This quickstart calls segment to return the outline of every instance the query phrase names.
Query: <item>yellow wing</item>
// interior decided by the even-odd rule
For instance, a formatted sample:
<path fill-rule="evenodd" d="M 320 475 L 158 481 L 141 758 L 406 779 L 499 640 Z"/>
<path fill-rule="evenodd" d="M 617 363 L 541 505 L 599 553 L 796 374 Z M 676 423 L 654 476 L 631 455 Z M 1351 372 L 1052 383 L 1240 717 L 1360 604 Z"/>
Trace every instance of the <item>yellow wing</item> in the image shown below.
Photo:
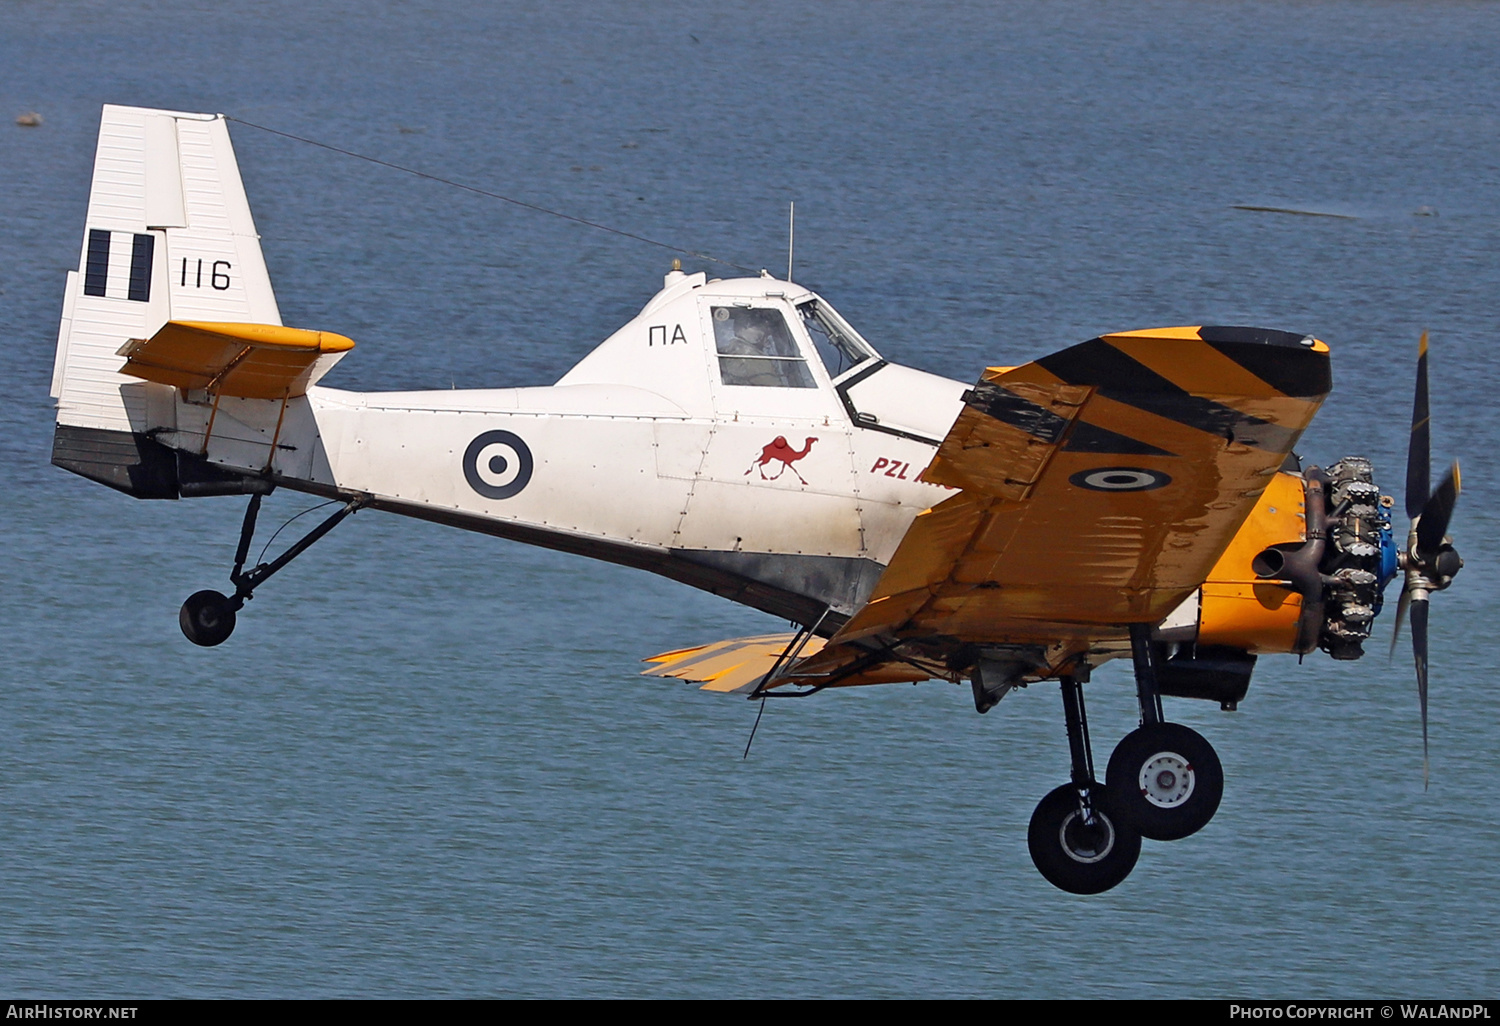
<path fill-rule="evenodd" d="M 1037 642 L 1098 635 L 1100 627 L 1159 621 L 1202 583 L 1319 407 L 1331 384 L 1326 345 L 1310 338 L 1247 329 L 1181 328 L 1107 335 L 1024 366 L 986 374 L 966 398 L 966 405 L 925 477 L 964 491 L 917 517 L 867 604 L 836 636 L 845 642 L 890 631 L 950 634 L 972 642 Z"/>
<path fill-rule="evenodd" d="M 1307 336 L 1249 328 L 1181 327 L 1105 335 L 1020 367 L 990 369 L 965 396 L 965 406 L 923 477 L 963 491 L 917 517 L 867 602 L 817 653 L 802 659 L 769 684 L 840 686 L 882 682 L 895 665 L 924 668 L 933 676 L 968 677 L 980 646 L 1029 646 L 1039 653 L 1038 675 L 1057 671 L 1095 643 L 1123 639 L 1131 622 L 1157 623 L 1203 583 L 1331 388 L 1328 346 Z"/>

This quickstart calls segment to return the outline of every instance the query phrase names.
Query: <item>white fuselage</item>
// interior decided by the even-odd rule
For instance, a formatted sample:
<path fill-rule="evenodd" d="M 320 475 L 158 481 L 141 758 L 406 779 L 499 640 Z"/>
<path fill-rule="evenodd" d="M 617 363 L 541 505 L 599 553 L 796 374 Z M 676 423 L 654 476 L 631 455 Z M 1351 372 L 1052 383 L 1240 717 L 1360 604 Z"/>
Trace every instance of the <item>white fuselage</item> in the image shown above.
<path fill-rule="evenodd" d="M 270 484 L 359 499 L 377 507 L 644 567 L 790 617 L 848 614 L 864 600 L 915 515 L 951 493 L 917 480 L 961 408 L 963 384 L 886 363 L 820 299 L 798 285 L 768 277 L 719 281 L 674 270 L 640 313 L 550 388 L 357 394 L 316 385 L 344 351 L 322 354 L 287 400 L 236 398 L 231 389 L 199 390 L 124 371 L 122 347 L 153 338 L 168 322 L 280 326 L 281 320 L 223 116 L 108 105 L 103 110 L 80 263 L 68 278 L 51 390 L 58 403 L 53 459 L 58 465 L 142 499 L 263 490 Z"/>
<path fill-rule="evenodd" d="M 377 507 L 652 569 L 789 616 L 817 605 L 847 615 L 862 602 L 915 516 L 953 492 L 918 479 L 960 408 L 964 384 L 883 362 L 870 350 L 832 377 L 798 309 L 821 300 L 794 284 L 769 278 L 706 282 L 703 275 L 673 273 L 662 292 L 553 387 L 360 394 L 315 386 L 281 413 L 279 402 L 223 398 L 216 413 L 209 398 L 190 394 L 177 404 L 175 430 L 156 434 L 157 440 L 234 470 L 269 471 L 280 484 L 325 494 L 364 495 Z M 727 383 L 752 357 L 721 357 L 713 323 L 742 316 L 781 319 L 796 353 L 771 361 L 803 386 Z M 786 594 L 756 600 L 757 587 Z"/>

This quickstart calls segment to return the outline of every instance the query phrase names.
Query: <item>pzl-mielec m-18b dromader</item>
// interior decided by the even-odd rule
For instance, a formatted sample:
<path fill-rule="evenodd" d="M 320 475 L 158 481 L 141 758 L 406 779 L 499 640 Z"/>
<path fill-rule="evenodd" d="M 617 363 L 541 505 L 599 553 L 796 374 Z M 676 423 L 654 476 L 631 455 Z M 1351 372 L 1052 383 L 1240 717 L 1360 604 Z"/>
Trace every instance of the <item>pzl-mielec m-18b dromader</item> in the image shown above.
<path fill-rule="evenodd" d="M 1216 325 L 1107 333 L 1017 367 L 991 367 L 969 384 L 888 363 L 818 294 L 770 275 L 722 281 L 674 268 L 640 312 L 550 387 L 355 393 L 318 384 L 356 344 L 336 332 L 282 325 L 223 116 L 105 107 L 78 270 L 69 272 L 52 388 L 58 407 L 53 463 L 138 498 L 247 497 L 230 595 L 201 590 L 182 605 L 181 629 L 197 645 L 223 644 L 251 593 L 355 509 L 380 509 L 645 569 L 793 621 L 800 631 L 711 643 L 651 657 L 649 673 L 755 699 L 809 694 L 829 688 L 930 680 L 966 684 L 983 713 L 1018 685 L 1058 682 L 1072 760 L 1071 780 L 1043 798 L 1030 823 L 1029 848 L 1043 876 L 1068 892 L 1100 893 L 1127 877 L 1146 838 L 1185 838 L 1209 822 L 1223 793 L 1220 761 L 1202 735 L 1164 718 L 1162 696 L 1208 699 L 1231 709 L 1244 698 L 1258 656 L 1283 652 L 1358 659 L 1391 579 L 1402 577 L 1397 621 L 1409 609 L 1425 735 L 1428 602 L 1463 566 L 1446 533 L 1459 489 L 1457 466 L 1430 488 L 1425 335 L 1419 362 L 1405 505 L 1411 527 L 1402 543 L 1367 459 L 1302 467 L 1291 450 L 1332 386 L 1329 346 L 1300 332 Z M 1142 723 L 1116 746 L 1100 783 L 1092 765 L 1082 687 L 1103 661 L 1132 659 Z M 261 497 L 279 486 L 339 502 L 333 516 L 272 562 L 246 567 Z"/>

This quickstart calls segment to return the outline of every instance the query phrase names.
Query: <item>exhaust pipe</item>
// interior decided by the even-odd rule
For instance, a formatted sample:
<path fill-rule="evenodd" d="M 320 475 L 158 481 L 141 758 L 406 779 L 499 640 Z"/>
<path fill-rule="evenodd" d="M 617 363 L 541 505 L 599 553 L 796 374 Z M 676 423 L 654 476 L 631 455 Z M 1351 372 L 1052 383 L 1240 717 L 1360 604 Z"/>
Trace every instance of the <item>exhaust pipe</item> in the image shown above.
<path fill-rule="evenodd" d="M 1306 541 L 1296 548 L 1267 547 L 1252 560 L 1252 570 L 1260 579 L 1287 581 L 1303 599 L 1294 651 L 1298 654 L 1308 654 L 1316 648 L 1324 619 L 1324 580 L 1320 569 L 1327 546 L 1327 516 L 1326 497 L 1328 478 L 1321 468 L 1310 466 L 1305 473 L 1305 509 Z"/>

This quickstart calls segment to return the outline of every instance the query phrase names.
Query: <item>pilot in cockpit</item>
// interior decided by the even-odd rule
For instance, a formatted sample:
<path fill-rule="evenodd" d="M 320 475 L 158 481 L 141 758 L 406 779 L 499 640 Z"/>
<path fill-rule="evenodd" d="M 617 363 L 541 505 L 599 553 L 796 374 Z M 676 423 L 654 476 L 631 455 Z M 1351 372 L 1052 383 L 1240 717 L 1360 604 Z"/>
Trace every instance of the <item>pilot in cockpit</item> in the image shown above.
<path fill-rule="evenodd" d="M 713 310 L 716 350 L 720 358 L 721 377 L 725 384 L 779 387 L 814 387 L 814 382 L 781 314 L 774 310 L 762 308 L 732 309 L 719 306 Z"/>

